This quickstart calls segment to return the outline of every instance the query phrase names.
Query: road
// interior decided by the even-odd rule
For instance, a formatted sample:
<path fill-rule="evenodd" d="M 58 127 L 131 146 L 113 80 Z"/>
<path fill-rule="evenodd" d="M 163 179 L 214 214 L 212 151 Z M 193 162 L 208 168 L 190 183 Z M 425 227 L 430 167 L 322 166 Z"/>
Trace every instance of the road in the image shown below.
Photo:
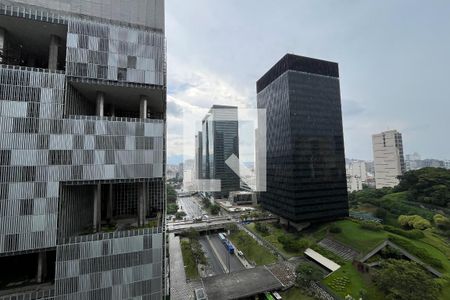
<path fill-rule="evenodd" d="M 202 217 L 203 213 L 201 208 L 193 198 L 193 197 L 180 197 L 177 199 L 178 205 L 186 214 L 186 217 L 190 219 L 199 218 L 197 217 Z"/>
<path fill-rule="evenodd" d="M 230 259 L 229 264 L 231 271 L 232 272 L 233 272 L 245 269 L 245 268 L 236 256 L 236 254 L 230 255 L 232 254 L 229 254 L 225 247 L 220 240 L 217 234 L 212 234 L 214 235 L 210 235 L 210 240 L 217 252 L 220 256 L 221 260 L 225 263 L 227 268 L 228 268 L 228 259 Z"/>
<path fill-rule="evenodd" d="M 205 255 L 207 259 L 208 263 L 209 266 L 207 270 L 206 269 L 207 276 L 211 276 L 225 273 L 219 261 L 215 255 L 213 250 L 206 237 L 207 236 L 201 236 L 199 240 L 200 243 L 203 249 Z"/>

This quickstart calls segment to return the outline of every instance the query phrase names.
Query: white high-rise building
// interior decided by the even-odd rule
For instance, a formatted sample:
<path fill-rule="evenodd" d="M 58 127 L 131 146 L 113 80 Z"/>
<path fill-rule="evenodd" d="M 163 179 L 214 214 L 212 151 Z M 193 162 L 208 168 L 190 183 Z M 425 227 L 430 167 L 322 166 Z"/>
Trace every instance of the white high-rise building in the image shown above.
<path fill-rule="evenodd" d="M 444 162 L 444 166 L 446 169 L 450 169 L 450 160 L 445 160 Z"/>
<path fill-rule="evenodd" d="M 367 180 L 366 163 L 365 161 L 352 161 L 349 165 L 348 172 L 349 170 L 349 175 L 358 177 L 364 182 Z"/>
<path fill-rule="evenodd" d="M 403 154 L 402 134 L 394 130 L 390 130 L 372 136 L 373 145 L 374 161 L 375 176 L 376 188 L 393 187 L 397 185 L 399 181 L 397 177 L 405 172 L 405 166 Z"/>

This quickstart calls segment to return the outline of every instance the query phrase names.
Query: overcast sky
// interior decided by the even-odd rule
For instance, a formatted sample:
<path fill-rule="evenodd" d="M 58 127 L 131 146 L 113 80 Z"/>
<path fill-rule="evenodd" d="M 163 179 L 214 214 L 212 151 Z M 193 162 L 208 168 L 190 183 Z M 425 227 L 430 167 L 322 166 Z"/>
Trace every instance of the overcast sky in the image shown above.
<path fill-rule="evenodd" d="M 168 62 L 168 163 L 176 161 L 182 153 L 182 110 L 190 110 L 196 107 L 208 108 L 213 104 L 237 105 L 244 108 L 256 108 L 255 82 L 276 62 L 286 53 L 290 53 L 339 62 L 346 157 L 372 160 L 371 134 L 389 129 L 397 129 L 402 133 L 405 153 L 418 152 L 424 158 L 450 159 L 450 1 L 395 1 L 312 0 L 308 1 L 292 0 L 166 0 L 166 27 Z M 193 152 L 190 146 L 186 152 Z"/>

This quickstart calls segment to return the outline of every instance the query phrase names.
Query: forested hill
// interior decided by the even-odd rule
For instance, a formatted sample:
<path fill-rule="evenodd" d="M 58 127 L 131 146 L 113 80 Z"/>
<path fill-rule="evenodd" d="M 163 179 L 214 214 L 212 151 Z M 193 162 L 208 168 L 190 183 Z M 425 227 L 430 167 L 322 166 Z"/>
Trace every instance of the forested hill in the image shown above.
<path fill-rule="evenodd" d="M 450 208 L 450 170 L 439 168 L 425 168 L 417 170 L 409 171 L 400 177 L 400 184 L 394 188 L 394 192 L 407 192 L 407 200 L 431 204 L 444 207 Z"/>

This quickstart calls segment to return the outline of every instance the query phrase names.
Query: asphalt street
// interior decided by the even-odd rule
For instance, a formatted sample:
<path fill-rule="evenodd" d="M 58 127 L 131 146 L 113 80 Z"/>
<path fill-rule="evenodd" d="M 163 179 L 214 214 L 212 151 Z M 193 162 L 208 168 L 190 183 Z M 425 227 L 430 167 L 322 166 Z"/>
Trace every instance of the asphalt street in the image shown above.
<path fill-rule="evenodd" d="M 210 235 L 210 238 L 211 242 L 214 246 L 221 258 L 228 268 L 228 259 L 230 259 L 229 263 L 231 271 L 232 272 L 233 272 L 245 269 L 245 267 L 244 267 L 236 256 L 238 254 L 229 254 L 227 250 L 220 240 L 217 233 L 212 235 Z"/>
<path fill-rule="evenodd" d="M 178 201 L 178 206 L 185 212 L 187 217 L 191 219 L 197 218 L 198 217 L 202 217 L 203 212 L 202 211 L 201 207 L 194 201 L 193 197 L 180 197 L 176 200 Z"/>
<path fill-rule="evenodd" d="M 199 241 L 202 247 L 208 262 L 209 267 L 206 272 L 208 276 L 219 275 L 217 274 L 222 274 L 225 272 L 224 271 L 219 261 L 215 255 L 208 241 L 205 236 L 201 236 Z"/>

